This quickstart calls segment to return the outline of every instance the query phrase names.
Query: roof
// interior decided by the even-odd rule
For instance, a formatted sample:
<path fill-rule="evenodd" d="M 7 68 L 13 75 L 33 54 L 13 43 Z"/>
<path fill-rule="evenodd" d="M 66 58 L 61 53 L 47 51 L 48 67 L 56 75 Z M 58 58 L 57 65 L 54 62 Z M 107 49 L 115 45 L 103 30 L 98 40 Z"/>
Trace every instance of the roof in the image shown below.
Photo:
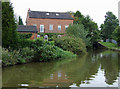
<path fill-rule="evenodd" d="M 36 26 L 32 26 L 22 25 L 18 25 L 17 30 L 19 32 L 38 32 L 37 29 L 37 27 Z"/>
<path fill-rule="evenodd" d="M 63 12 L 49 12 L 35 11 L 30 11 L 28 12 L 29 14 L 29 18 L 40 18 L 47 19 L 45 18 L 50 19 L 68 19 L 73 20 L 72 16 L 68 13 L 63 13 L 65 12 L 61 13 Z"/>

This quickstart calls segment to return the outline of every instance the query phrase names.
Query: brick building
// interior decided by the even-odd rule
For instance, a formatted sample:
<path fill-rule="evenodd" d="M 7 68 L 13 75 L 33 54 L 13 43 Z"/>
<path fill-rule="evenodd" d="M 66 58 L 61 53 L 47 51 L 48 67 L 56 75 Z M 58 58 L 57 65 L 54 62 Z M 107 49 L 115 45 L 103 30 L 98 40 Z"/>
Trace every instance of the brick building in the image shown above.
<path fill-rule="evenodd" d="M 36 26 L 29 26 L 25 25 L 27 26 L 22 25 L 18 25 L 17 30 L 17 32 L 26 34 L 31 33 L 32 35 L 30 39 L 31 39 L 31 40 L 36 38 L 37 36 L 37 31 L 38 33 Z"/>
<path fill-rule="evenodd" d="M 71 24 L 73 24 L 73 20 L 72 16 L 68 13 L 54 12 L 47 12 L 35 11 L 31 11 L 29 8 L 27 15 L 26 21 L 26 25 L 38 26 L 37 27 L 38 32 L 43 33 L 65 33 L 66 28 Z"/>

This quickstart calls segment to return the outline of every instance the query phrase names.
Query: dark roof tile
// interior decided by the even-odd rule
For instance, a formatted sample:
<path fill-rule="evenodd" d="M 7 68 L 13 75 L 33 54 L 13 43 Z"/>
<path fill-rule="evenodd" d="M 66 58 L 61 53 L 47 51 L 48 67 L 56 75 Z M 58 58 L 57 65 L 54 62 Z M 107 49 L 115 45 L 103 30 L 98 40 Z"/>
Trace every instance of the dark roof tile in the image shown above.
<path fill-rule="evenodd" d="M 53 19 L 69 19 L 73 20 L 72 16 L 68 13 L 56 12 L 49 12 L 35 11 L 29 11 L 29 18 L 41 18 L 46 19 L 44 18 Z M 48 13 L 49 13 L 49 15 L 45 14 Z M 58 14 L 60 15 L 55 15 Z"/>
<path fill-rule="evenodd" d="M 37 29 L 37 27 L 36 26 L 32 26 L 22 25 L 18 25 L 17 30 L 19 32 L 38 32 Z"/>

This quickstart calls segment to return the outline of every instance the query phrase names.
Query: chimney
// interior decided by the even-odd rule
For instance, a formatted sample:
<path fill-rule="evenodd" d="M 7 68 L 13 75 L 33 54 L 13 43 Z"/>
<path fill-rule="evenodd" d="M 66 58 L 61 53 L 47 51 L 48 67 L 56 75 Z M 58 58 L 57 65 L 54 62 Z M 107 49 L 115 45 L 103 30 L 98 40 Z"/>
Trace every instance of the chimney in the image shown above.
<path fill-rule="evenodd" d="M 28 12 L 30 12 L 30 8 L 29 7 Z"/>

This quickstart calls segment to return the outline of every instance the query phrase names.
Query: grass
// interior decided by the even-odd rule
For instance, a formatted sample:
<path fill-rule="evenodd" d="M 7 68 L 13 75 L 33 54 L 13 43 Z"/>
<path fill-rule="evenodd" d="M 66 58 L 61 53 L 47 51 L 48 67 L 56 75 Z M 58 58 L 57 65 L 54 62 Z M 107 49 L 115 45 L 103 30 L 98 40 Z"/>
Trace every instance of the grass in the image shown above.
<path fill-rule="evenodd" d="M 109 49 L 120 51 L 120 46 L 119 48 L 116 44 L 108 42 L 99 42 L 99 43 Z"/>

